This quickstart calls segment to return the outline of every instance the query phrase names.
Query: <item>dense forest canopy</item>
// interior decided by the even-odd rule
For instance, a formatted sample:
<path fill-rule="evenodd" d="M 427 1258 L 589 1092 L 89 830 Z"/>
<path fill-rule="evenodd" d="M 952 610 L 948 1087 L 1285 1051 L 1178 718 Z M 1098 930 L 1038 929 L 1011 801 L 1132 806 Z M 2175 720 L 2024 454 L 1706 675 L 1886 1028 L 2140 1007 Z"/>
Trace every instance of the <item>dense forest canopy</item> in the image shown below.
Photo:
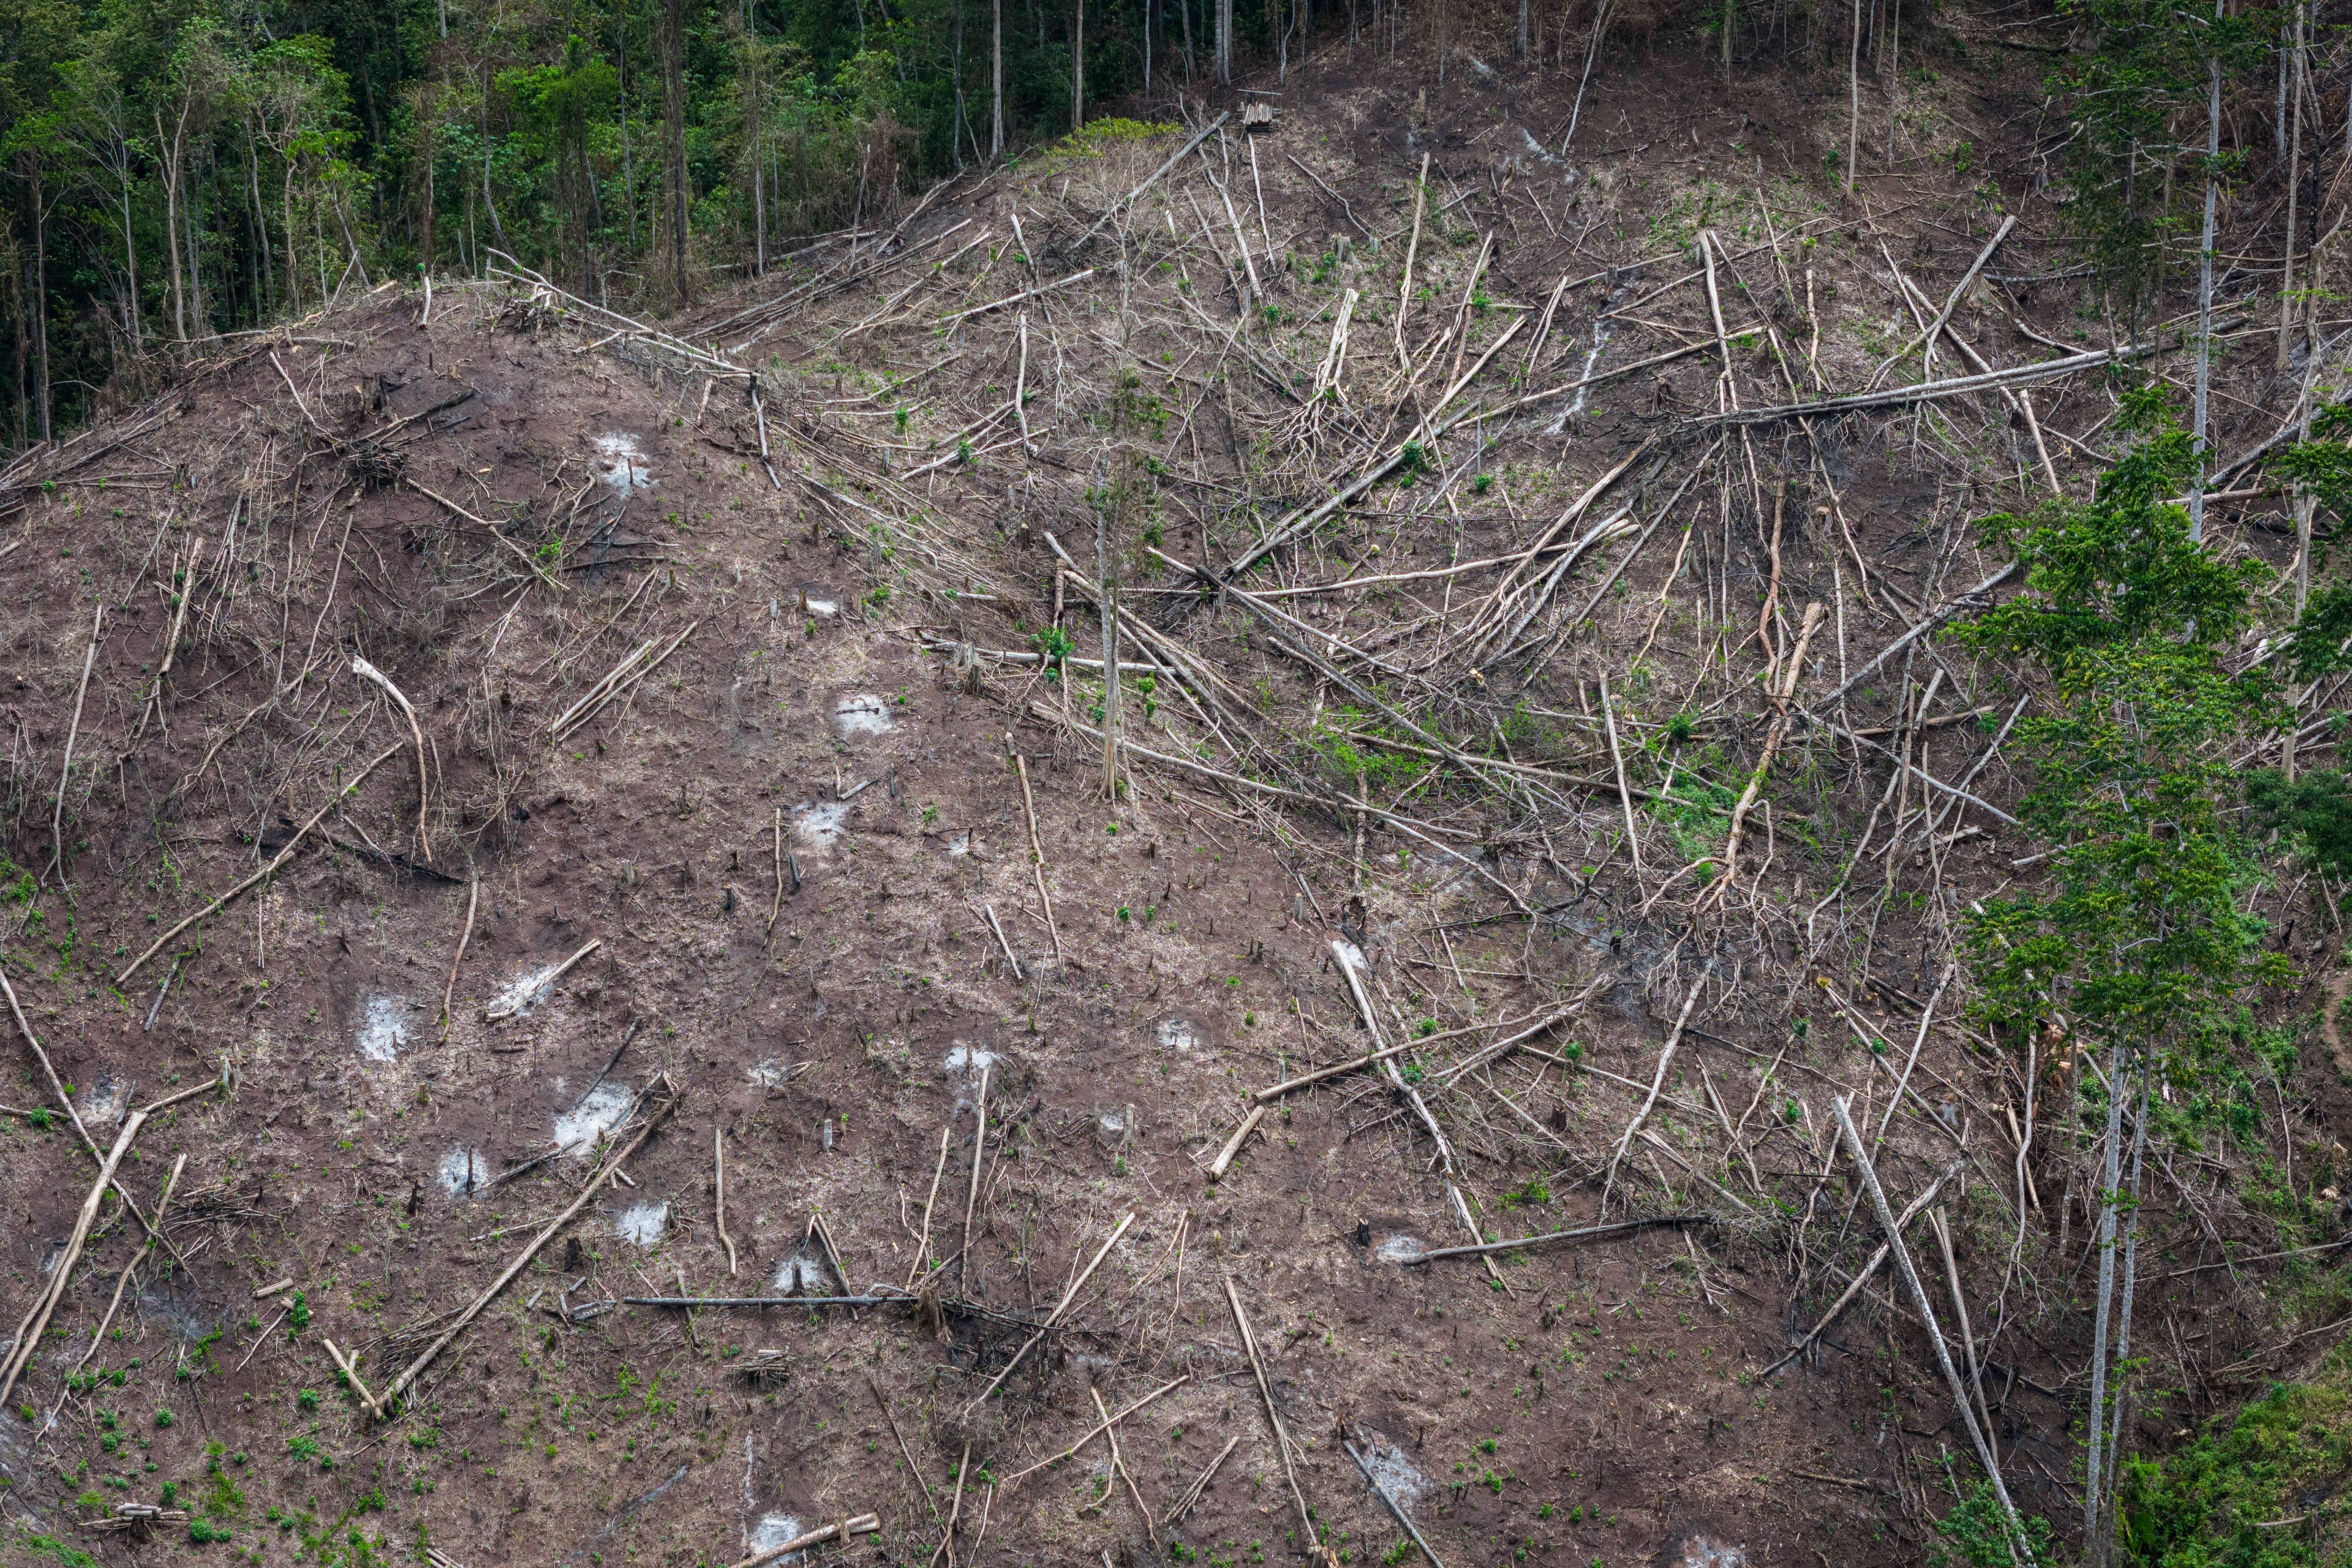
<path fill-rule="evenodd" d="M 192 340 L 315 309 L 343 285 L 427 269 L 478 270 L 486 250 L 500 249 L 598 299 L 672 299 L 695 278 L 767 268 L 797 237 L 846 226 L 898 189 L 1068 132 L 1087 104 L 1200 82 L 1217 69 L 1216 38 L 1273 58 L 1315 26 L 1311 0 L 1221 1 L 1180 0 L 412 0 L 194 5 L 178 0 L 8 0 L 0 6 L 0 146 L 7 215 L 0 319 L 13 358 L 0 390 L 0 438 L 17 447 L 94 412 L 100 389 L 161 340 Z"/>
<path fill-rule="evenodd" d="M 0 442 L 17 449 L 66 429 L 152 389 L 152 350 L 316 310 L 345 287 L 425 270 L 478 273 L 488 251 L 500 250 L 593 299 L 665 304 L 730 277 L 763 274 L 805 237 L 850 227 L 934 178 L 1066 135 L 1109 101 L 1160 109 L 1262 65 L 1279 81 L 1313 49 L 1336 43 L 1393 58 L 1401 35 L 1425 46 L 1440 79 L 1478 19 L 1460 1 L 1328 0 L 1319 20 L 1314 0 L 306 0 L 218 5 L 205 0 L 0 0 Z M 2140 0 L 2070 0 L 2059 11 L 2074 41 L 2049 68 L 2054 173 L 2071 182 L 2074 219 L 2126 326 L 2186 247 L 2208 169 L 2200 128 L 2229 126 L 2209 171 L 2229 178 L 2252 118 L 2286 151 L 2286 63 L 2322 37 L 2321 19 L 2292 5 L 2189 12 Z M 1583 89 L 1611 44 L 1655 39 L 1664 23 L 1685 25 L 1723 70 L 1791 60 L 1857 79 L 1932 68 L 1937 7 L 1927 0 L 1685 5 L 1666 0 L 1499 0 L 1482 22 Z M 1849 183 L 1871 161 L 1857 95 L 1850 146 L 1829 172 Z M 2227 74 L 2231 114 L 2205 112 Z"/>

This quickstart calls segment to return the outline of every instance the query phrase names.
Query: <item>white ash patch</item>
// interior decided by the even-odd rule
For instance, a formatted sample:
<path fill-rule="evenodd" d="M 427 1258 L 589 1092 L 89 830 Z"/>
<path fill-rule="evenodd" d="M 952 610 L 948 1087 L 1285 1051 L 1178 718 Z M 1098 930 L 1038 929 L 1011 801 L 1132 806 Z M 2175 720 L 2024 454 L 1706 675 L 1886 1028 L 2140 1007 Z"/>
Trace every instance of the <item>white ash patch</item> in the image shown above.
<path fill-rule="evenodd" d="M 596 453 L 595 468 L 606 485 L 624 495 L 651 488 L 656 482 L 636 437 L 622 431 L 594 437 L 592 444 Z"/>
<path fill-rule="evenodd" d="M 121 1122 L 127 1110 L 131 1088 L 130 1081 L 102 1069 L 75 1098 L 76 1110 L 86 1126 L 109 1126 Z"/>
<path fill-rule="evenodd" d="M 971 833 L 967 830 L 959 830 L 947 836 L 945 841 L 945 853 L 951 858 L 962 858 L 971 853 Z"/>
<path fill-rule="evenodd" d="M 494 1173 L 489 1162 L 479 1149 L 460 1146 L 446 1152 L 436 1165 L 436 1181 L 446 1194 L 455 1198 L 470 1198 L 488 1182 Z"/>
<path fill-rule="evenodd" d="M 839 614 L 839 603 L 835 600 L 807 595 L 803 601 L 809 616 L 819 619 L 832 619 Z"/>
<path fill-rule="evenodd" d="M 1375 1256 L 1384 1261 L 1401 1263 L 1419 1256 L 1427 1249 L 1426 1244 L 1409 1234 L 1399 1233 L 1383 1241 L 1375 1250 Z"/>
<path fill-rule="evenodd" d="M 746 1539 L 746 1552 L 752 1555 L 777 1548 L 806 1532 L 806 1528 L 801 1520 L 787 1513 L 772 1512 L 762 1516 L 751 1529 Z M 794 1553 L 780 1562 L 798 1561 L 804 1553 Z"/>
<path fill-rule="evenodd" d="M 367 1000 L 356 1038 L 357 1052 L 363 1060 L 381 1063 L 394 1062 L 408 1041 L 407 1016 L 411 1005 L 405 998 L 383 994 Z"/>
<path fill-rule="evenodd" d="M 797 1252 L 782 1261 L 771 1283 L 772 1293 L 788 1296 L 824 1296 L 835 1293 L 835 1284 L 828 1266 L 821 1258 Z"/>
<path fill-rule="evenodd" d="M 1675 1568 L 1746 1568 L 1748 1561 L 1742 1547 L 1702 1534 L 1694 1534 L 1685 1539 L 1674 1561 Z"/>
<path fill-rule="evenodd" d="M 658 1245 L 665 1237 L 668 1223 L 670 1206 L 667 1202 L 648 1200 L 635 1205 L 619 1214 L 614 1220 L 614 1231 L 619 1237 L 641 1248 L 650 1249 Z"/>
<path fill-rule="evenodd" d="M 792 808 L 791 818 L 794 840 L 805 847 L 819 852 L 829 851 L 844 835 L 849 807 L 847 803 L 836 802 L 805 803 Z"/>
<path fill-rule="evenodd" d="M 1191 1020 L 1181 1018 L 1170 1018 L 1160 1023 L 1156 1031 L 1157 1041 L 1162 1048 L 1188 1054 L 1195 1050 L 1201 1043 L 1198 1030 Z"/>
<path fill-rule="evenodd" d="M 1129 1130 L 1129 1121 L 1126 1110 L 1120 1109 L 1099 1113 L 1097 1119 L 1099 1130 L 1106 1137 L 1115 1140 L 1123 1139 Z"/>
<path fill-rule="evenodd" d="M 883 734 L 892 730 L 893 721 L 888 703 L 881 697 L 867 692 L 842 697 L 836 701 L 833 715 L 833 727 L 844 741 Z"/>
<path fill-rule="evenodd" d="M 487 1016 L 495 1020 L 529 1015 L 545 1000 L 562 965 L 559 961 L 533 970 L 511 981 L 486 1007 Z"/>
<path fill-rule="evenodd" d="M 746 1078 L 749 1082 L 766 1090 L 774 1090 L 783 1088 L 795 1075 L 794 1066 L 782 1062 L 778 1058 L 769 1056 L 747 1069 Z"/>
<path fill-rule="evenodd" d="M 1378 1486 L 1409 1514 L 1432 1488 L 1430 1479 L 1412 1465 L 1400 1448 L 1380 1437 L 1378 1434 L 1367 1432 L 1370 1440 L 1361 1451 L 1367 1465 Z"/>
<path fill-rule="evenodd" d="M 992 1066 L 1000 1059 L 998 1054 L 962 1041 L 955 1041 L 942 1058 L 942 1070 L 949 1074 L 975 1078 L 984 1069 Z"/>
<path fill-rule="evenodd" d="M 573 1107 L 555 1119 L 551 1141 L 564 1152 L 577 1158 L 587 1155 L 627 1117 L 635 1098 L 626 1087 L 608 1082 L 598 1085 Z"/>

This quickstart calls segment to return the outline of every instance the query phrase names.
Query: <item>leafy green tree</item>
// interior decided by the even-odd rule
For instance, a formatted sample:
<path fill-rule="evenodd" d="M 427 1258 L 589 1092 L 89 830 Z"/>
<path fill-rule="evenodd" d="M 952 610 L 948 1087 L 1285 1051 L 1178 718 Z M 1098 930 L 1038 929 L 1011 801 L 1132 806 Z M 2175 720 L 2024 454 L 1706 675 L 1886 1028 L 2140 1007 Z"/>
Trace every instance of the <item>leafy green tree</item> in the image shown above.
<path fill-rule="evenodd" d="M 2049 848 L 2043 886 L 1985 903 L 1967 939 L 1990 1023 L 2030 1028 L 2054 1014 L 2108 1062 L 2103 1087 L 2105 1116 L 2085 1494 L 2085 1558 L 2105 1563 L 2112 1541 L 2111 1496 L 2126 1400 L 2108 1381 L 2128 1363 L 2138 1183 L 2150 1079 L 2193 1084 L 2227 1047 L 2242 999 L 2284 976 L 2284 960 L 2261 951 L 2262 922 L 2241 909 L 2241 896 L 2259 875 L 2256 849 L 2232 810 L 2240 790 L 2221 742 L 2273 722 L 2276 709 L 2266 671 L 2233 672 L 2224 657 L 2251 622 L 2259 563 L 2220 559 L 2196 544 L 2187 510 L 2168 502 L 2198 471 L 2195 451 L 2154 390 L 2126 394 L 2120 422 L 2136 444 L 2102 477 L 2091 500 L 2056 500 L 2032 515 L 1998 514 L 1982 524 L 1987 543 L 2022 564 L 2026 590 L 1965 629 L 1966 641 L 2025 670 L 2042 700 L 2016 733 L 2035 771 L 2020 817 Z M 2140 1101 L 2128 1190 L 2122 1163 L 2123 1107 L 2136 1092 Z M 2116 1229 L 2126 1210 L 2133 1215 L 2117 1285 Z"/>

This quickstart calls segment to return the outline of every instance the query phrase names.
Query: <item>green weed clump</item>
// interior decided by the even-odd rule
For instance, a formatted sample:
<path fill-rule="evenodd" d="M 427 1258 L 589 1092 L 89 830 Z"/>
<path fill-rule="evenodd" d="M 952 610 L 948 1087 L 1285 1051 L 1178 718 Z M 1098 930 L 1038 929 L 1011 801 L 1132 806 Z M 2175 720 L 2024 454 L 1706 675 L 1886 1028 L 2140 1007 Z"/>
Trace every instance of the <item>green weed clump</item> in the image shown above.
<path fill-rule="evenodd" d="M 2279 1384 L 2233 1415 L 2217 1417 L 2193 1442 L 2162 1460 L 2126 1460 L 2121 1485 L 2119 1521 L 2127 1561 L 2151 1568 L 2314 1568 L 2352 1561 L 2352 1365 L 2339 1351 L 2317 1377 L 2305 1384 Z"/>

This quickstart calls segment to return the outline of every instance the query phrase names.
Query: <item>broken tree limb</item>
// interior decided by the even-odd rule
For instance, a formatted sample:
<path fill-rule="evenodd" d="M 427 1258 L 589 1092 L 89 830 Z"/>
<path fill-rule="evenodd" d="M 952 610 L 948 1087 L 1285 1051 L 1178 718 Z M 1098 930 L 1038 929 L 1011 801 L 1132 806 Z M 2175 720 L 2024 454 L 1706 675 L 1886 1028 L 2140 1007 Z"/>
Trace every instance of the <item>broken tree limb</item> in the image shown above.
<path fill-rule="evenodd" d="M 464 955 L 469 943 L 478 900 L 479 879 L 478 873 L 470 879 L 466 918 L 445 987 L 445 994 L 440 1024 L 441 1038 L 446 1039 L 451 1021 L 451 1009 L 455 984 Z"/>
<path fill-rule="evenodd" d="M 1028 1476 L 1072 1458 L 1096 1437 L 1109 1430 L 1120 1421 L 1189 1382 L 1192 1374 L 1187 1373 L 1143 1395 L 1091 1428 L 1064 1450 L 1006 1476 L 997 1483 L 999 1489 L 1007 1489 Z"/>
<path fill-rule="evenodd" d="M 1309 1542 L 1318 1539 L 1318 1531 L 1298 1485 L 1292 1458 L 1291 1445 L 1275 1401 L 1255 1337 L 1230 1274 L 1223 1279 L 1225 1293 L 1244 1351 L 1257 1383 L 1291 1494 L 1299 1517 L 1301 1528 Z"/>
<path fill-rule="evenodd" d="M 739 1272 L 735 1245 L 725 1226 L 726 1188 L 724 1157 L 724 1129 L 714 1122 L 714 1228 L 727 1253 L 729 1272 L 731 1277 Z"/>
<path fill-rule="evenodd" d="M 1072 245 L 1072 253 L 1081 250 L 1108 224 L 1150 189 L 1198 145 L 1218 132 L 1230 117 L 1230 111 L 1222 111 L 1191 137 L 1152 173 L 1119 199 Z"/>
<path fill-rule="evenodd" d="M 484 1017 L 489 1021 L 500 1021 L 515 1016 L 535 997 L 551 986 L 579 963 L 602 946 L 602 938 L 593 938 L 530 985 L 529 991 L 508 995 L 493 1001 L 485 1010 Z"/>
<path fill-rule="evenodd" d="M 1660 1099 L 1666 1078 L 1688 1019 L 1715 967 L 1711 959 L 1691 987 L 1663 1047 L 1658 1064 L 1643 1102 L 1625 1129 L 1611 1158 L 1601 1196 L 1601 1210 L 1605 1214 L 1617 1170 L 1625 1153 Z"/>
<path fill-rule="evenodd" d="M 2127 363 L 2170 346 L 2167 342 L 2150 341 L 2113 349 L 2081 353 L 2050 361 L 1979 374 L 1793 404 L 1731 411 L 1702 417 L 1705 423 L 1757 424 L 1780 419 L 1846 413 L 1871 408 L 1902 406 L 1978 392 L 2023 385 L 2084 370 Z M 2243 318 L 2214 324 L 2217 333 L 2242 324 Z"/>
<path fill-rule="evenodd" d="M 1792 653 L 1769 696 L 1777 708 L 1762 752 L 1747 785 L 1733 812 L 1722 862 L 1722 875 L 1706 894 L 1719 908 L 1738 875 L 1738 857 L 1745 839 L 1748 816 L 1768 781 L 1790 724 L 1788 707 L 1801 672 L 1810 644 L 1822 622 L 1826 611 L 1818 600 L 1807 604 Z"/>
<path fill-rule="evenodd" d="M 1155 1552 L 1159 1549 L 1158 1534 L 1152 1518 L 1131 1473 L 1125 1465 L 1116 1429 L 1097 1386 L 1090 1385 L 1089 1393 L 1101 1418 L 1112 1470 L 1124 1481 L 1145 1527 L 1148 1539 Z"/>
<path fill-rule="evenodd" d="M 1709 1222 L 1715 1217 L 1702 1211 L 1676 1215 L 1645 1217 L 1476 1245 L 1432 1249 L 1398 1260 L 1402 1267 L 1414 1267 L 1455 1257 L 1485 1257 L 1570 1242 L 1604 1238 L 1662 1226 L 1678 1226 Z"/>
<path fill-rule="evenodd" d="M 1883 1243 L 1866 1262 L 1843 1293 L 1797 1345 L 1758 1374 L 1759 1378 L 1768 1377 L 1809 1350 L 1853 1301 L 1887 1259 L 1890 1249 Z M 1906 1226 L 1934 1200 L 1945 1184 L 1967 1163 L 1965 1157 L 1952 1161 L 1928 1187 L 1909 1204 L 1895 1222 L 1898 1231 Z"/>
<path fill-rule="evenodd" d="M 332 1360 L 363 1405 L 371 1409 L 374 1408 L 375 1403 L 357 1370 L 357 1358 L 355 1354 L 348 1354 L 338 1348 L 331 1340 L 322 1338 L 322 1343 Z"/>
<path fill-rule="evenodd" d="M 4 1407 L 11 1391 L 37 1348 L 58 1299 L 62 1297 L 83 1248 L 105 1192 L 113 1184 L 117 1169 L 150 1115 L 143 1110 L 131 1112 L 102 1163 L 100 1173 L 83 1201 L 67 1245 L 18 1328 L 5 1362 L 0 1362 L 0 1407 Z"/>
<path fill-rule="evenodd" d="M 609 702 L 652 674 L 673 655 L 698 626 L 698 619 L 656 649 L 657 639 L 649 639 L 621 661 L 550 726 L 550 740 L 560 742 L 599 713 Z"/>
<path fill-rule="evenodd" d="M 1918 639 L 1931 634 L 1963 612 L 1987 607 L 1986 595 L 2018 574 L 2018 563 L 2014 560 L 1959 595 L 1936 606 L 1859 669 L 1841 682 L 1839 686 L 1796 716 L 1807 721 L 1816 721 L 1855 688 L 1871 678 L 1893 658 Z"/>
<path fill-rule="evenodd" d="M 1187 1516 L 1240 1440 L 1239 1436 L 1234 1434 L 1206 1465 L 1187 1489 L 1161 1518 L 1161 1528 L 1173 1528 Z"/>
<path fill-rule="evenodd" d="M 1013 747 L 1013 737 L 1008 732 L 1005 738 L 1008 752 L 1015 762 L 1022 790 L 1032 849 L 1031 862 L 1034 880 L 1040 898 L 1042 910 L 1057 962 L 1062 956 L 1062 947 L 1044 871 L 1045 860 L 1025 757 Z"/>
<path fill-rule="evenodd" d="M 2013 227 L 2017 220 L 2014 214 L 2005 216 L 1996 234 L 1983 247 L 1958 283 L 1951 289 L 1942 308 L 1917 338 L 1905 345 L 1878 367 L 1872 379 L 1873 386 L 1893 366 L 1916 349 L 1923 353 L 1923 365 L 1930 366 L 1937 337 L 1943 332 L 1958 302 Z"/>
<path fill-rule="evenodd" d="M 354 656 L 351 666 L 352 673 L 379 686 L 405 717 L 412 732 L 417 761 L 419 798 L 417 809 L 417 840 L 419 859 L 429 864 L 431 853 L 426 826 L 426 810 L 428 782 L 425 745 L 417 714 L 411 702 L 389 677 L 365 658 Z"/>
<path fill-rule="evenodd" d="M 1207 1172 L 1212 1180 L 1221 1179 L 1250 1136 L 1262 1123 L 1266 1114 L 1266 1106 L 1261 1103 L 1252 1107 L 1221 1149 Z"/>
<path fill-rule="evenodd" d="M 675 1110 L 682 1096 L 666 1076 L 648 1089 L 649 1097 L 657 1096 L 642 1127 L 627 1145 L 614 1154 L 583 1187 L 572 1202 L 541 1228 L 493 1282 L 472 1301 L 368 1406 L 377 1419 L 387 1418 L 403 1393 L 462 1331 L 525 1269 L 541 1248 L 582 1211 L 647 1141 Z"/>
<path fill-rule="evenodd" d="M 1052 1312 L 984 1389 L 963 1407 L 965 1416 L 994 1393 L 1065 1315 L 1108 1253 L 1132 1224 L 1136 1216 L 1132 1212 L 1122 1217 L 1093 1258 L 1071 1283 Z"/>
<path fill-rule="evenodd" d="M 544 563 L 503 533 L 496 522 L 474 513 L 457 502 L 404 475 L 403 482 L 458 517 L 488 531 L 498 543 L 514 554 L 530 573 L 558 593 L 564 592 L 562 584 L 547 571 Z"/>
<path fill-rule="evenodd" d="M 1403 1078 L 1392 1060 L 1383 1058 L 1380 1064 L 1393 1093 L 1410 1108 L 1437 1149 L 1439 1169 L 1455 1217 L 1475 1243 L 1483 1238 L 1461 1190 L 1452 1147 L 1420 1092 Z M 1351 942 L 1334 938 L 1328 946 L 1345 978 L 1362 1021 L 1377 1049 L 1382 1043 L 1382 1033 L 1360 967 L 1365 962 Z"/>
<path fill-rule="evenodd" d="M 1469 871 L 1499 891 L 1520 915 L 1532 921 L 1542 917 L 1516 889 L 1475 859 L 1444 845 L 1422 825 L 1374 806 L 1367 808 L 1355 802 L 1269 783 L 1218 769 L 1180 753 L 1161 752 L 1129 742 L 1122 747 L 1127 755 L 1185 771 L 1238 789 L 1296 801 L 1339 814 L 1360 813 Z M 1099 742 L 1100 731 L 1032 700 L 1027 715 L 1044 725 L 1062 727 Z"/>
<path fill-rule="evenodd" d="M 1351 1442 L 1342 1439 L 1342 1447 L 1357 1466 L 1371 1491 L 1405 1530 L 1433 1568 L 1445 1568 L 1406 1511 L 1381 1483 L 1368 1462 Z"/>
<path fill-rule="evenodd" d="M 1408 460 L 1407 447 L 1423 447 L 1471 419 L 1494 419 L 1529 408 L 1588 387 L 1701 351 L 1711 344 L 1693 343 L 1516 398 L 1490 409 L 1474 405 L 1429 427 L 1426 437 L 1400 443 L 1343 486 L 1315 501 L 1298 507 L 1269 526 L 1264 535 L 1216 571 L 1228 583 L 1278 549 L 1308 533 L 1401 469 Z"/>
<path fill-rule="evenodd" d="M 396 742 L 372 759 L 293 835 L 268 863 L 194 913 L 180 921 L 114 977 L 114 984 L 121 985 L 184 931 L 215 913 L 250 889 L 265 880 L 291 859 L 305 837 L 342 801 L 360 788 L 377 767 L 403 749 Z"/>
<path fill-rule="evenodd" d="M 817 1528 L 778 1545 L 755 1553 L 740 1561 L 731 1568 L 765 1568 L 796 1553 L 827 1542 L 856 1535 L 877 1532 L 882 1528 L 877 1515 L 866 1513 Z"/>
<path fill-rule="evenodd" d="M 1840 1134 L 1887 1242 L 1895 1264 L 1924 1326 L 1940 1370 L 1956 1402 L 1962 1421 L 2000 1502 L 2013 1562 L 2021 1565 L 2033 1562 L 2032 1551 L 1963 1382 L 1958 1373 L 1927 1294 L 1850 1113 L 1847 1096 L 1834 1096 L 1832 1108 Z"/>
<path fill-rule="evenodd" d="M 104 607 L 101 603 L 94 611 L 93 628 L 85 655 L 85 660 L 78 687 L 76 701 L 64 750 L 53 816 L 53 854 L 50 868 L 57 871 L 61 885 L 67 878 L 62 854 L 62 817 L 70 778 L 71 764 L 95 655 L 103 629 Z"/>
<path fill-rule="evenodd" d="M 106 1152 L 97 1145 L 25 1014 L 4 969 L 0 967 L 0 988 L 18 1029 L 33 1051 L 54 1098 L 89 1156 L 103 1166 Z M 127 1212 L 141 1224 L 152 1242 L 160 1240 L 185 1268 L 193 1269 L 186 1257 L 163 1234 L 156 1222 L 148 1219 L 118 1177 L 112 1184 Z M 145 1108 L 150 1115 L 185 1096 L 175 1096 Z M 201 1093 L 215 1087 L 226 1089 L 226 1068 L 218 1083 L 198 1086 L 194 1092 Z"/>
<path fill-rule="evenodd" d="M 77 1363 L 49 1415 L 52 1423 L 70 1390 L 72 1376 L 79 1373 L 92 1358 L 111 1324 L 131 1277 L 154 1248 L 173 1194 L 189 1156 L 184 1152 L 177 1156 L 159 1196 L 153 1231 L 121 1271 L 108 1308 L 83 1354 Z"/>
<path fill-rule="evenodd" d="M 940 318 L 939 324 L 944 326 L 1024 301 L 1087 280 L 1095 275 L 1096 269 L 1090 268 L 1055 281 L 1039 285 L 1008 297 Z"/>

